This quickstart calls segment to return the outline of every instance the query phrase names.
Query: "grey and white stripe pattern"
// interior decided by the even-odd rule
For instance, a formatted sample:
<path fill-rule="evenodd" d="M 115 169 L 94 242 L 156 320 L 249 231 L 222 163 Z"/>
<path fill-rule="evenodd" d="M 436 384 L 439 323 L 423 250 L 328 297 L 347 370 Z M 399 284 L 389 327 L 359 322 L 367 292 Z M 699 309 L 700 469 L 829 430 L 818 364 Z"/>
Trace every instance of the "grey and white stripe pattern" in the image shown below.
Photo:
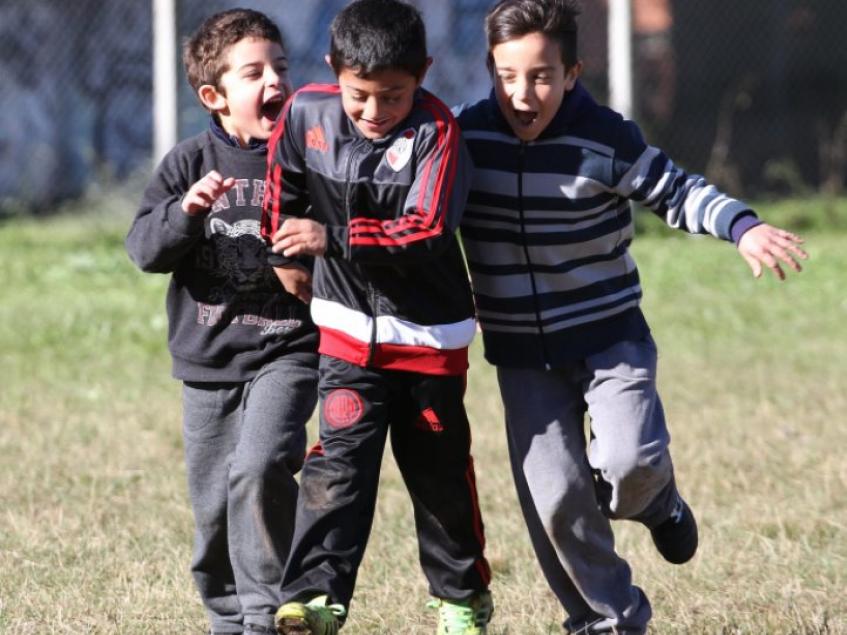
<path fill-rule="evenodd" d="M 470 195 L 461 229 L 489 359 L 492 346 L 514 346 L 516 340 L 497 339 L 500 334 L 534 336 L 543 340 L 539 347 L 550 349 L 557 335 L 567 333 L 562 342 L 579 340 L 582 326 L 605 323 L 614 331 L 614 316 L 639 310 L 641 291 L 636 265 L 627 250 L 634 236 L 631 200 L 650 208 L 670 226 L 695 234 L 708 234 L 729 241 L 732 222 L 750 207 L 725 195 L 700 176 L 686 174 L 660 150 L 645 143 L 637 126 L 606 108 L 598 106 L 580 86 L 567 96 L 560 112 L 539 140 L 521 144 L 492 113 L 497 106 L 492 97 L 462 111 L 458 117 L 475 164 Z M 547 362 L 571 355 L 565 350 L 546 350 Z M 504 349 L 492 357 L 509 360 L 509 353 Z"/>

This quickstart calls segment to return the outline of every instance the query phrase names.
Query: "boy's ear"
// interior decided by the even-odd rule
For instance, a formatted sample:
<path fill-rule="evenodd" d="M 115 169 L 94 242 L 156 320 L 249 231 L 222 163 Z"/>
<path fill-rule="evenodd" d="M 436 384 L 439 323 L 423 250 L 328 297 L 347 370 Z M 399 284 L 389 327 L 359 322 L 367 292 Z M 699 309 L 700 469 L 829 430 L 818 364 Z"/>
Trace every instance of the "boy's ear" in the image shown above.
<path fill-rule="evenodd" d="M 226 107 L 226 100 L 224 95 L 215 87 L 208 84 L 203 84 L 198 90 L 198 96 L 201 102 L 206 109 L 213 112 L 221 110 Z"/>
<path fill-rule="evenodd" d="M 333 72 L 334 73 L 335 72 L 331 62 L 331 56 L 327 53 L 324 57 L 325 62 L 330 68 Z"/>
<path fill-rule="evenodd" d="M 577 80 L 580 76 L 583 68 L 583 62 L 580 60 L 567 69 L 565 75 L 565 90 L 568 91 L 572 90 Z"/>

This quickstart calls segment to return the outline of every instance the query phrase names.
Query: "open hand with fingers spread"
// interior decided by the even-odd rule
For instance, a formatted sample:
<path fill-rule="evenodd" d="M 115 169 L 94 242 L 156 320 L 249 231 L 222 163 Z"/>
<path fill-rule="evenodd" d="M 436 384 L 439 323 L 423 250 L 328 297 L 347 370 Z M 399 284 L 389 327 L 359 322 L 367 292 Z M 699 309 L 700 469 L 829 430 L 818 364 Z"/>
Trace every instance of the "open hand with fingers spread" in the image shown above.
<path fill-rule="evenodd" d="M 185 195 L 182 201 L 182 208 L 184 212 L 192 216 L 208 212 L 216 200 L 235 185 L 235 178 L 231 177 L 225 178 L 215 170 L 211 170 L 191 187 Z"/>
<path fill-rule="evenodd" d="M 788 231 L 763 223 L 746 231 L 738 242 L 738 250 L 752 270 L 755 277 L 760 277 L 764 267 L 770 269 L 780 280 L 784 280 L 786 276 L 782 267 L 783 263 L 798 273 L 803 269 L 798 261 L 808 259 L 808 253 L 799 246 L 804 242 L 802 238 Z"/>
<path fill-rule="evenodd" d="M 305 255 L 314 256 L 322 256 L 326 250 L 326 229 L 324 225 L 310 219 L 294 218 L 288 218 L 283 223 L 279 230 L 272 236 L 273 252 L 280 253 L 286 257 L 296 257 Z"/>

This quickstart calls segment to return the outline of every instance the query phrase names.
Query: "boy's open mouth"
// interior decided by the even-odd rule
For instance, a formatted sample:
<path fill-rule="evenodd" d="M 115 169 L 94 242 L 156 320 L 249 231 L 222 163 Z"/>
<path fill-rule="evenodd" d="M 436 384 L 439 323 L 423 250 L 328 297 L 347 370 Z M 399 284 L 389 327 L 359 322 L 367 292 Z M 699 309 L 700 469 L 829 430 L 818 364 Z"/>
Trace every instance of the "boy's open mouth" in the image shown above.
<path fill-rule="evenodd" d="M 534 111 L 527 111 L 513 110 L 515 117 L 521 124 L 525 126 L 529 126 L 533 124 L 537 118 L 538 113 Z"/>
<path fill-rule="evenodd" d="M 284 99 L 281 94 L 270 98 L 265 102 L 264 102 L 261 109 L 261 113 L 263 117 L 273 121 L 277 119 L 284 105 Z"/>

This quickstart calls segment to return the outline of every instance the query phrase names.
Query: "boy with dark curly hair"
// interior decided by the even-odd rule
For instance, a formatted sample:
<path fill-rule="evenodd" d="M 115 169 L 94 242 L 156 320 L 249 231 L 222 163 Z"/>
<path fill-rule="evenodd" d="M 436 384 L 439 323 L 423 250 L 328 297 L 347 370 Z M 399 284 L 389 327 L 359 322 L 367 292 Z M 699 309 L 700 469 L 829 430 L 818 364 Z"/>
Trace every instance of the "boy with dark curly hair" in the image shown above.
<path fill-rule="evenodd" d="M 174 376 L 183 382 L 183 427 L 187 475 L 195 522 L 193 574 L 214 633 L 274 633 L 274 613 L 280 602 L 279 587 L 291 540 L 298 487 L 293 475 L 301 466 L 305 452 L 305 425 L 316 404 L 317 335 L 303 301 L 309 271 L 294 266 L 276 271 L 269 265 L 260 229 L 268 141 L 276 119 L 292 89 L 288 79 L 288 63 L 278 27 L 260 12 L 240 9 L 218 13 L 206 20 L 186 43 L 183 55 L 188 79 L 210 116 L 210 129 L 177 145 L 161 162 L 143 196 L 142 204 L 125 243 L 132 259 L 143 271 L 172 274 L 167 296 L 169 340 Z M 293 290 L 285 294 L 280 279 Z"/>

